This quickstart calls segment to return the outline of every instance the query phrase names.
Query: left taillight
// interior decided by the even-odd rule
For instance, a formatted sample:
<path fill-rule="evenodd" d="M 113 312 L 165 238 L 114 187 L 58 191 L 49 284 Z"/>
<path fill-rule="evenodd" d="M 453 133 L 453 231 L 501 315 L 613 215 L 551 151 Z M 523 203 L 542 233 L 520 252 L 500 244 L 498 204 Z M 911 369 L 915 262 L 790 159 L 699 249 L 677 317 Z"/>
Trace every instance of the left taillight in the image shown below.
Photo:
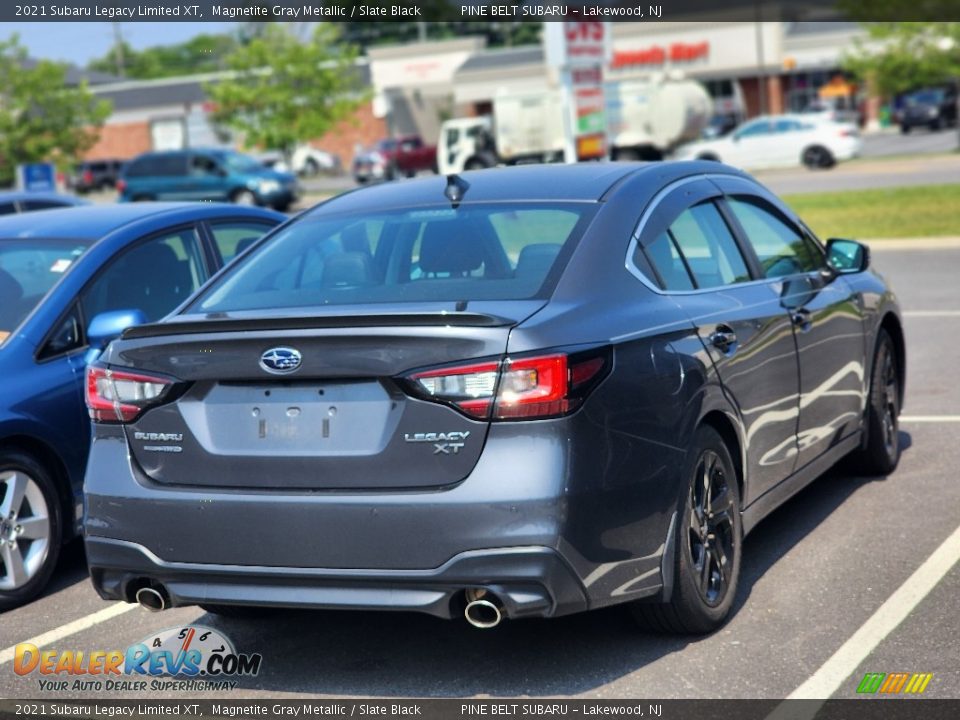
<path fill-rule="evenodd" d="M 609 348 L 583 353 L 555 353 L 444 367 L 415 373 L 405 378 L 407 387 L 420 398 L 451 405 L 470 417 L 494 420 L 528 420 L 562 416 L 576 410 L 607 373 L 611 364 Z"/>
<path fill-rule="evenodd" d="M 166 378 L 91 365 L 87 367 L 86 382 L 86 401 L 90 418 L 96 422 L 113 423 L 133 422 L 146 408 L 160 404 L 168 397 L 175 381 Z"/>

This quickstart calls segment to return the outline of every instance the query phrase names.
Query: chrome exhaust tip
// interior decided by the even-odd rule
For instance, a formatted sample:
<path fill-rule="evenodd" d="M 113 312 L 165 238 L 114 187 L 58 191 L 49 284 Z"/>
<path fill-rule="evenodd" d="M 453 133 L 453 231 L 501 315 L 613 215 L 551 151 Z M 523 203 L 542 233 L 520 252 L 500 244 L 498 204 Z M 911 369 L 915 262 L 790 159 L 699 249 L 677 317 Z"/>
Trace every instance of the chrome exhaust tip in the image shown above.
<path fill-rule="evenodd" d="M 485 599 L 478 599 L 467 603 L 464 613 L 465 618 L 469 624 L 476 628 L 485 629 L 493 628 L 500 624 L 503 617 L 500 607 L 495 603 Z"/>
<path fill-rule="evenodd" d="M 149 587 L 144 587 L 137 590 L 135 596 L 136 602 L 143 608 L 151 612 L 160 612 L 167 608 L 167 602 L 163 594 L 155 588 Z"/>

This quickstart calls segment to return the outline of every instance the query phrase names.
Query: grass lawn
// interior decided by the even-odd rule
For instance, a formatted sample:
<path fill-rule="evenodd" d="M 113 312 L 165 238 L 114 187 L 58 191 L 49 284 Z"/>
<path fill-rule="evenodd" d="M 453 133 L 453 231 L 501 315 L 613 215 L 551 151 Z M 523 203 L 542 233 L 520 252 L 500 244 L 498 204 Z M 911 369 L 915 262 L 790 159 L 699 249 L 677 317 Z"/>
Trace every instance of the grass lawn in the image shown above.
<path fill-rule="evenodd" d="M 783 198 L 822 239 L 836 237 L 869 239 L 940 236 L 960 236 L 960 184 L 872 189 L 853 191 L 788 195 Z"/>

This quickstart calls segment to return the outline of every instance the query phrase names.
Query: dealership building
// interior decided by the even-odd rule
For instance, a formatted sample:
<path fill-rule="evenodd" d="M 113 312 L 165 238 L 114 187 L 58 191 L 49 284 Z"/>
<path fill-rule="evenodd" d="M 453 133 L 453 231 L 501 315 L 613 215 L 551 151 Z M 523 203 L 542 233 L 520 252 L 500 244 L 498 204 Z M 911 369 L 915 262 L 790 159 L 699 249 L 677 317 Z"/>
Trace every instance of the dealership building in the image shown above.
<path fill-rule="evenodd" d="M 647 79 L 679 74 L 702 81 L 715 100 L 715 112 L 743 117 L 800 110 L 819 98 L 847 108 L 862 107 L 868 127 L 875 125 L 880 103 L 849 82 L 840 69 L 842 56 L 864 32 L 855 24 L 844 22 L 700 22 L 612 23 L 612 43 L 605 74 L 607 80 Z M 447 118 L 490 113 L 495 96 L 542 90 L 551 80 L 542 45 L 488 50 L 483 37 L 467 37 L 450 40 L 371 48 L 356 66 L 362 80 L 372 88 L 372 97 L 325 137 L 309 139 L 313 145 L 338 155 L 346 166 L 358 148 L 384 137 L 415 134 L 435 143 L 441 123 Z M 89 158 L 126 158 L 148 150 L 231 144 L 234 139 L 210 123 L 211 106 L 204 88 L 226 77 L 216 73 L 210 75 L 98 84 L 91 91 L 113 102 L 113 112 Z"/>

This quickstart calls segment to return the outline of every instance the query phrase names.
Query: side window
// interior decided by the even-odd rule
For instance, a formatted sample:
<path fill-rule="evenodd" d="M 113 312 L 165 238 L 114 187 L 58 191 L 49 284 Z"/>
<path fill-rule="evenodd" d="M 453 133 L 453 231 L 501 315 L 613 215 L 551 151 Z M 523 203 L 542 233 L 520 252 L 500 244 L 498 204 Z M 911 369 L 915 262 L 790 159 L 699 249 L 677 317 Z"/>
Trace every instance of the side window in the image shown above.
<path fill-rule="evenodd" d="M 750 243 L 757 255 L 766 277 L 773 278 L 814 271 L 823 266 L 823 257 L 819 249 L 810 238 L 805 237 L 799 230 L 778 216 L 774 211 L 747 197 L 729 197 L 728 202 L 734 215 L 743 228 Z"/>
<path fill-rule="evenodd" d="M 80 296 L 85 318 L 89 321 L 102 312 L 131 309 L 140 309 L 151 322 L 164 317 L 191 295 L 206 277 L 201 260 L 200 246 L 195 230 L 191 227 L 164 234 L 138 244 L 128 249 L 111 261 L 95 280 L 83 290 Z"/>
<path fill-rule="evenodd" d="M 686 267 L 685 262 L 669 232 L 663 232 L 655 239 L 644 247 L 638 246 L 637 253 L 644 253 L 650 265 L 654 268 L 660 287 L 666 290 L 680 291 L 696 289 Z"/>
<path fill-rule="evenodd" d="M 0 215 L 12 214 L 17 212 L 17 208 L 13 203 L 9 202 L 0 203 Z"/>
<path fill-rule="evenodd" d="M 169 153 L 171 154 L 157 155 L 152 159 L 149 170 L 143 174 L 161 176 L 178 176 L 186 173 L 186 155 L 182 153 Z"/>
<path fill-rule="evenodd" d="M 23 212 L 51 209 L 65 207 L 64 203 L 53 201 L 31 200 L 21 201 L 21 207 Z"/>
<path fill-rule="evenodd" d="M 771 123 L 766 120 L 759 120 L 748 124 L 741 128 L 736 134 L 737 137 L 758 137 L 770 134 L 772 130 Z"/>
<path fill-rule="evenodd" d="M 190 159 L 190 173 L 193 175 L 215 175 L 218 170 L 218 165 L 213 159 L 205 155 L 192 155 Z"/>
<path fill-rule="evenodd" d="M 676 244 L 698 288 L 709 288 L 747 281 L 751 279 L 744 259 L 729 228 L 715 205 L 711 202 L 704 202 L 685 210 L 669 227 L 668 232 Z"/>
<path fill-rule="evenodd" d="M 38 355 L 41 360 L 57 356 L 78 348 L 82 346 L 82 335 L 78 309 L 75 303 L 70 310 L 51 334 Z"/>
<path fill-rule="evenodd" d="M 225 264 L 244 251 L 264 234 L 271 229 L 271 226 L 260 223 L 245 221 L 224 221 L 211 224 L 210 228 L 217 248 Z"/>
<path fill-rule="evenodd" d="M 144 177 L 156 174 L 155 169 L 154 156 L 146 156 L 133 161 L 127 167 L 125 172 L 126 176 L 131 178 L 136 177 Z"/>

